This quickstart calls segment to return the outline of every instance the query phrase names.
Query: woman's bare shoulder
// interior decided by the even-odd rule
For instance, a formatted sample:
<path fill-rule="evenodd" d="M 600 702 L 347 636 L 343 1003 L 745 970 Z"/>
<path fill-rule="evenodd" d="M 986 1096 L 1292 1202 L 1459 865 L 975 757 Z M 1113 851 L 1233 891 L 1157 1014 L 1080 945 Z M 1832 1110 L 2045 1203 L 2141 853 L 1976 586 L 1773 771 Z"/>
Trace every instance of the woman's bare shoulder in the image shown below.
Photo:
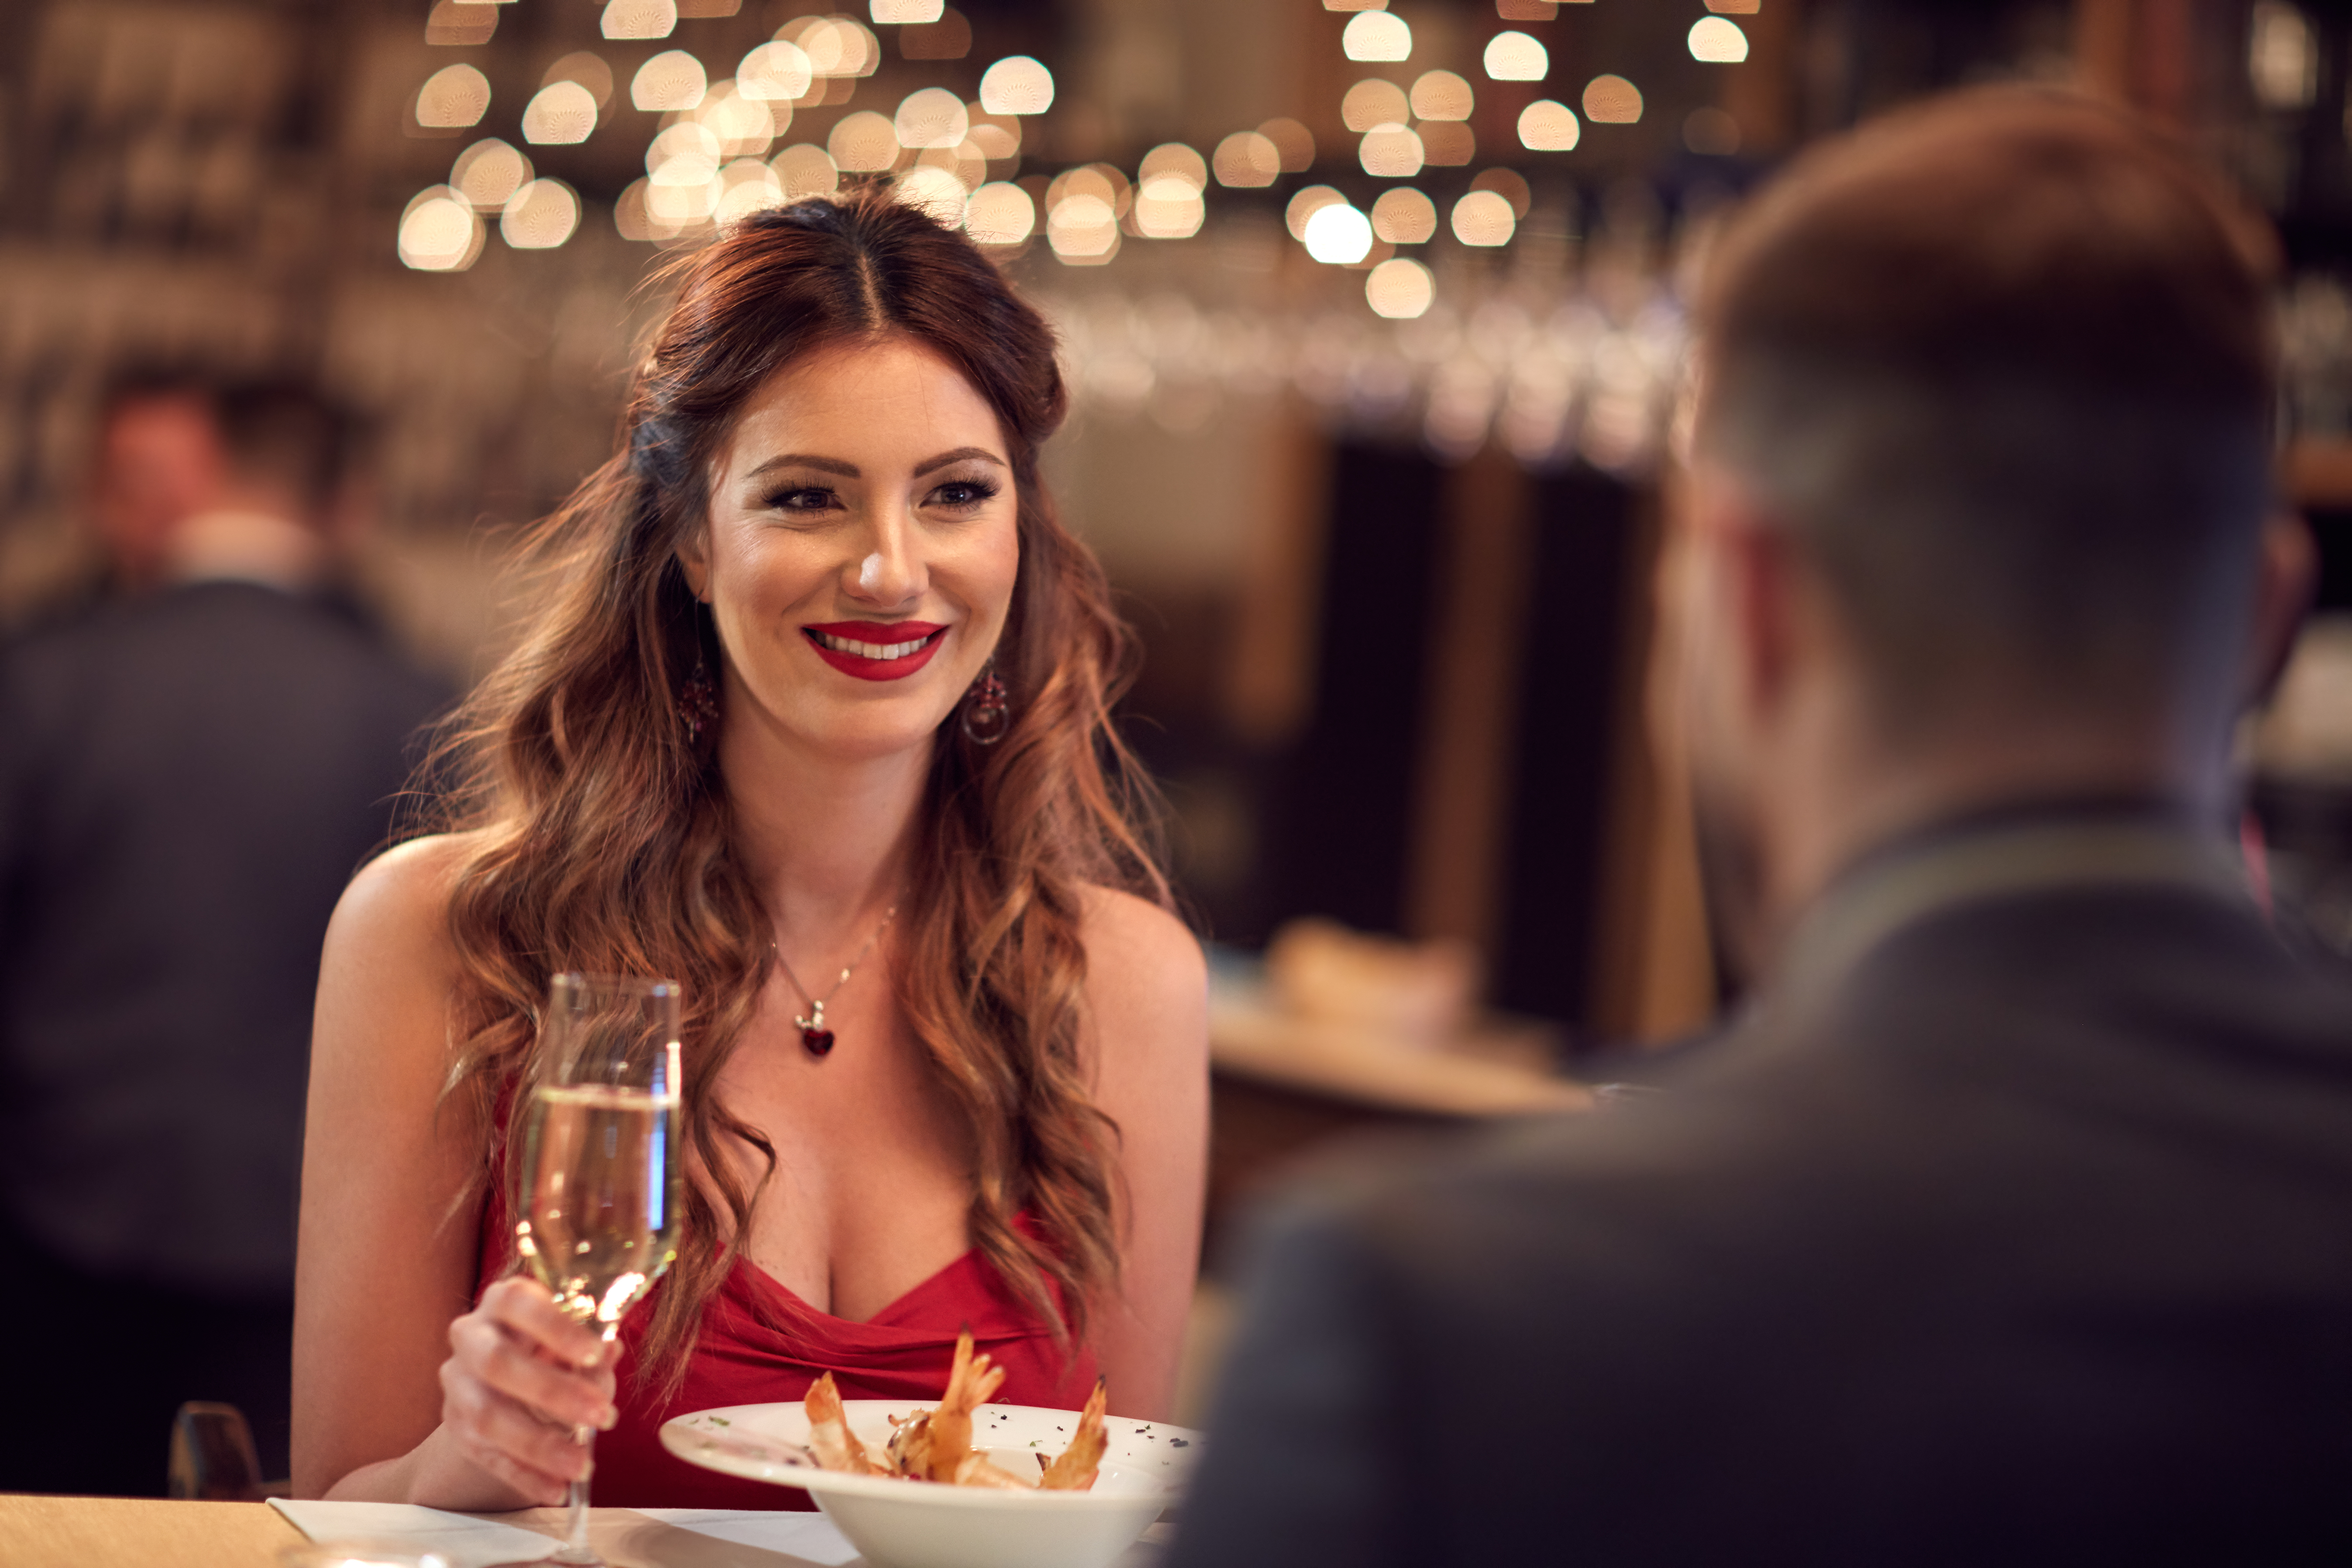
<path fill-rule="evenodd" d="M 328 932 L 325 963 L 329 977 L 355 962 L 373 968 L 386 964 L 422 979 L 419 970 L 436 977 L 446 974 L 456 958 L 447 919 L 450 899 L 460 872 L 480 847 L 481 835 L 460 832 L 410 839 L 380 855 L 358 871 L 339 902 Z"/>
<path fill-rule="evenodd" d="M 1088 883 L 1080 888 L 1081 934 L 1091 962 L 1100 957 L 1179 967 L 1187 977 L 1195 973 L 1206 975 L 1199 940 L 1172 911 L 1131 892 Z"/>
<path fill-rule="evenodd" d="M 1188 1020 L 1205 1013 L 1206 965 L 1200 942 L 1176 915 L 1150 900 L 1118 889 L 1090 885 L 1081 890 L 1081 937 L 1087 952 L 1089 996 L 1097 1017 L 1107 1024 L 1137 1023 L 1172 1016 Z"/>

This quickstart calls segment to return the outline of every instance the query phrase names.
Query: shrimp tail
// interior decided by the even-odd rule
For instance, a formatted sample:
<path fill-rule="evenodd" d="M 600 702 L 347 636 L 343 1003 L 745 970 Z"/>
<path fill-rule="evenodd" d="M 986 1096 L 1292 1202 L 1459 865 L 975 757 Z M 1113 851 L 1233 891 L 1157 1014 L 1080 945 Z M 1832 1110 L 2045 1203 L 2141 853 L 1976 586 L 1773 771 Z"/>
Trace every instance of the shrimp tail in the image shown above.
<path fill-rule="evenodd" d="M 1047 1466 L 1038 1483 L 1041 1489 L 1088 1491 L 1097 1478 L 1100 1462 L 1107 1453 L 1108 1442 L 1105 1423 L 1107 1387 L 1099 1378 L 1081 1414 L 1077 1429 L 1068 1447 Z"/>
<path fill-rule="evenodd" d="M 832 1374 L 828 1370 L 810 1385 L 803 1401 L 810 1426 L 810 1445 L 822 1468 L 856 1474 L 885 1473 L 883 1468 L 874 1462 L 860 1441 L 847 1427 L 844 1407 Z"/>

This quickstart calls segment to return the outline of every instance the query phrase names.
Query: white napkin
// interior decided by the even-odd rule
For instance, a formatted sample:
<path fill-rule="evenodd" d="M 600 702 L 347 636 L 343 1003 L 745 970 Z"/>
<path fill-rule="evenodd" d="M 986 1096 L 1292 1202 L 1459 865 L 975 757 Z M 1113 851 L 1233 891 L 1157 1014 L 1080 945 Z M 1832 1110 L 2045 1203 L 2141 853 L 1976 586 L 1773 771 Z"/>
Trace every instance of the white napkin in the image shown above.
<path fill-rule="evenodd" d="M 835 1568 L 857 1559 L 857 1553 L 823 1515 L 805 1512 L 675 1509 L 591 1509 L 590 1542 L 615 1568 Z M 565 1510 L 544 1508 L 490 1517 L 401 1504 L 272 1500 L 272 1505 L 314 1542 L 334 1542 L 444 1555 L 457 1568 L 478 1568 L 543 1558 L 563 1536 Z"/>

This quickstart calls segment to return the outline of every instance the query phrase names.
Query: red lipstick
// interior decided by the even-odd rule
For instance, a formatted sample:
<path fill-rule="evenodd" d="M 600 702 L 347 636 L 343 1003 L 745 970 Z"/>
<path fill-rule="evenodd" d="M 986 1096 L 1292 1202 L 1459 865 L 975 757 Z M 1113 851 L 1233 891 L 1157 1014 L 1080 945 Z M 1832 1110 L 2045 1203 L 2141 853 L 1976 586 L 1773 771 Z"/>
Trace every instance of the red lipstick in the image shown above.
<path fill-rule="evenodd" d="M 940 624 L 906 621 L 893 623 L 849 622 L 806 625 L 801 628 L 820 658 L 837 670 L 861 679 L 885 681 L 910 677 L 929 663 L 941 643 L 946 626 Z"/>

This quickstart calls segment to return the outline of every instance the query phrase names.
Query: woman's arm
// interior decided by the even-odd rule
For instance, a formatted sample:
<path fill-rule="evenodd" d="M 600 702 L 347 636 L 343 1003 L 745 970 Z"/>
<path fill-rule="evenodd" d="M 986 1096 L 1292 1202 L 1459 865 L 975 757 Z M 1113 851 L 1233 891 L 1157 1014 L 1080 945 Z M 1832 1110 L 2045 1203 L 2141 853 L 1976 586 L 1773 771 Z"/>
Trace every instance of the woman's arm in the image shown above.
<path fill-rule="evenodd" d="M 1207 1001 L 1205 964 L 1198 943 L 1176 918 L 1137 897 L 1090 889 L 1084 921 L 1096 1103 L 1118 1127 L 1119 1223 L 1124 1245 L 1120 1297 L 1102 1303 L 1093 1333 L 1112 1412 L 1133 1418 L 1160 1420 L 1170 1415 L 1198 1268 L 1208 1140 Z"/>
<path fill-rule="evenodd" d="M 499 1509 L 554 1500 L 581 1462 L 568 1424 L 604 1421 L 610 1398 L 610 1369 L 586 1375 L 544 1352 L 547 1345 L 578 1362 L 595 1353 L 594 1337 L 558 1314 L 542 1292 L 520 1281 L 503 1283 L 472 1311 L 479 1238 L 473 1211 L 452 1212 L 484 1150 L 484 1131 L 457 1100 L 440 1109 L 457 963 L 446 929 L 447 897 L 464 846 L 446 837 L 404 845 L 363 869 L 341 900 L 326 937 L 314 1030 L 302 1183 L 294 1352 L 293 1478 L 297 1496 L 425 1501 L 446 1507 Z"/>

